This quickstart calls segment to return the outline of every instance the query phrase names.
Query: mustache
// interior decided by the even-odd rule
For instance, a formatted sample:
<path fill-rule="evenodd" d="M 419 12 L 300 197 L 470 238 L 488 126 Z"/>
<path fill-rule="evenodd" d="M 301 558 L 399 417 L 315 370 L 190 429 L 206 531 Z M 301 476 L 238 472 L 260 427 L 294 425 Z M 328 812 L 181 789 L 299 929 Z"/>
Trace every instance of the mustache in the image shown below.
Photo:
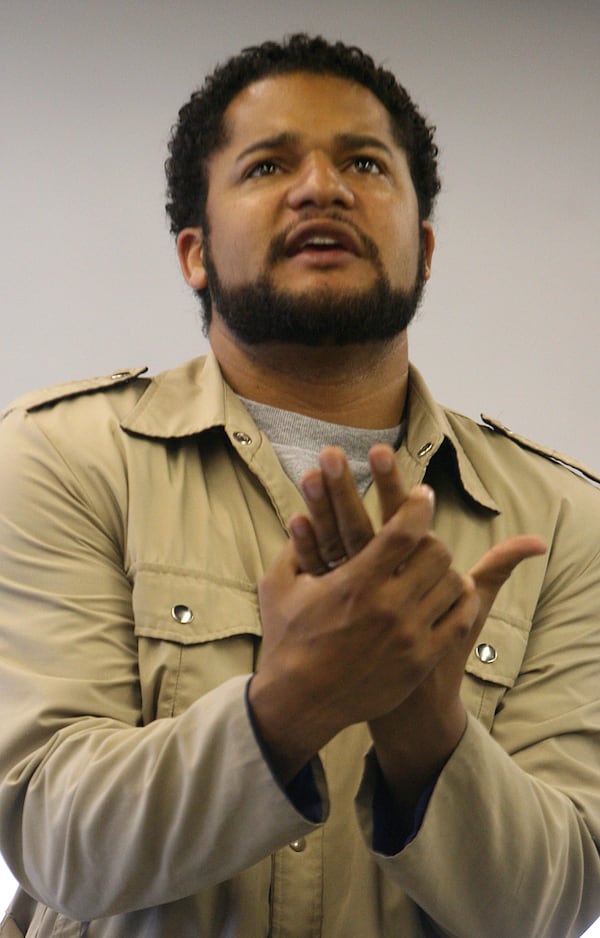
<path fill-rule="evenodd" d="M 351 229 L 361 245 L 363 257 L 371 261 L 379 272 L 383 271 L 383 266 L 379 250 L 375 242 L 354 222 L 339 213 L 333 212 L 322 213 L 322 212 L 309 211 L 304 213 L 295 221 L 289 225 L 281 232 L 274 236 L 270 244 L 267 256 L 267 264 L 272 265 L 287 257 L 285 246 L 288 238 L 299 225 L 314 219 L 334 221 Z"/>

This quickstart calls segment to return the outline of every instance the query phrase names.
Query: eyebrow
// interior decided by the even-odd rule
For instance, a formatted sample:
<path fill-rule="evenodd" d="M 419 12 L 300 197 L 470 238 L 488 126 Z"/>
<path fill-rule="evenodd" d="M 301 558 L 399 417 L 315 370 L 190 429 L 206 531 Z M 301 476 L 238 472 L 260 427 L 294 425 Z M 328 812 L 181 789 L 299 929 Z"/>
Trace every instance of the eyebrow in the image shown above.
<path fill-rule="evenodd" d="M 389 146 L 377 137 L 365 134 L 341 133 L 334 137 L 335 144 L 343 149 L 350 150 L 368 148 L 378 149 L 386 153 L 391 160 L 393 153 Z M 236 158 L 237 163 L 256 151 L 270 150 L 297 145 L 300 140 L 300 135 L 289 132 L 284 132 L 270 137 L 260 139 L 243 150 Z"/>
<path fill-rule="evenodd" d="M 264 150 L 270 150 L 293 145 L 298 142 L 300 136 L 287 132 L 283 132 L 274 136 L 260 139 L 242 151 L 236 158 L 237 163 L 247 156 L 257 151 Z"/>
<path fill-rule="evenodd" d="M 390 159 L 393 158 L 393 153 L 390 147 L 379 138 L 372 135 L 347 133 L 337 135 L 335 139 L 337 144 L 341 144 L 342 148 L 350 150 L 357 149 L 371 148 L 380 150 L 386 153 Z"/>

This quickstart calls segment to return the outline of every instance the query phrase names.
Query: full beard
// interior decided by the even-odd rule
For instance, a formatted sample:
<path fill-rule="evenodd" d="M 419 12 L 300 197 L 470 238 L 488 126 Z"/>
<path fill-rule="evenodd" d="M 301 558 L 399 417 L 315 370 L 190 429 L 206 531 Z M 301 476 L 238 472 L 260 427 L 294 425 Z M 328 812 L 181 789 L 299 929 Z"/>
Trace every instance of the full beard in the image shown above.
<path fill-rule="evenodd" d="M 325 285 L 297 294 L 275 287 L 267 273 L 263 273 L 254 283 L 233 287 L 225 287 L 217 274 L 207 240 L 204 258 L 211 300 L 224 324 L 239 341 L 247 345 L 275 342 L 311 346 L 362 344 L 392 340 L 406 329 L 414 317 L 420 303 L 426 279 L 424 245 L 420 249 L 418 270 L 412 290 L 393 289 L 381 263 L 376 247 L 370 243 L 370 256 L 376 271 L 376 277 L 372 285 L 364 290 L 339 292 Z M 274 264 L 279 258 L 281 246 L 276 243 L 272 247 L 269 261 Z"/>

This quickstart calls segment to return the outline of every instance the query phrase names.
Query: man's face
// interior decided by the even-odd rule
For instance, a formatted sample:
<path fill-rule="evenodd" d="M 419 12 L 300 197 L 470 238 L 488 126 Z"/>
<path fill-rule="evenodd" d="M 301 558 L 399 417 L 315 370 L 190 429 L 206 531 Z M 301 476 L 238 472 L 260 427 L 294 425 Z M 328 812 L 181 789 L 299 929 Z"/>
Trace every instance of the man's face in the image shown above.
<path fill-rule="evenodd" d="M 388 338 L 403 330 L 416 310 L 433 244 L 430 227 L 419 223 L 417 199 L 404 151 L 394 141 L 386 108 L 365 87 L 333 76 L 296 73 L 265 78 L 248 86 L 230 104 L 224 116 L 228 142 L 209 159 L 207 211 L 209 233 L 205 233 L 192 286 L 202 287 L 204 277 L 213 299 L 213 324 L 221 320 L 241 341 L 299 341 L 314 344 Z"/>

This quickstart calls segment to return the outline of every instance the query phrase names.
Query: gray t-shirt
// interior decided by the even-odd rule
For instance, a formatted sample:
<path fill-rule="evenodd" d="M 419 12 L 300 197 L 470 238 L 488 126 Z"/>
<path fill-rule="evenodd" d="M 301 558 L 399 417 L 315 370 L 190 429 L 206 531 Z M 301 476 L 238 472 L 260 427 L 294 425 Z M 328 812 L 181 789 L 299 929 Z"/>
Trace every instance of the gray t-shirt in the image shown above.
<path fill-rule="evenodd" d="M 240 398 L 260 430 L 267 436 L 277 455 L 285 472 L 298 487 L 301 477 L 307 470 L 318 466 L 318 454 L 325 446 L 334 445 L 343 449 L 346 453 L 351 471 L 361 496 L 365 493 L 372 480 L 368 460 L 368 452 L 375 443 L 386 443 L 396 450 L 400 444 L 404 428 L 403 422 L 392 428 L 376 429 L 365 429 L 331 423 L 243 398 Z"/>

